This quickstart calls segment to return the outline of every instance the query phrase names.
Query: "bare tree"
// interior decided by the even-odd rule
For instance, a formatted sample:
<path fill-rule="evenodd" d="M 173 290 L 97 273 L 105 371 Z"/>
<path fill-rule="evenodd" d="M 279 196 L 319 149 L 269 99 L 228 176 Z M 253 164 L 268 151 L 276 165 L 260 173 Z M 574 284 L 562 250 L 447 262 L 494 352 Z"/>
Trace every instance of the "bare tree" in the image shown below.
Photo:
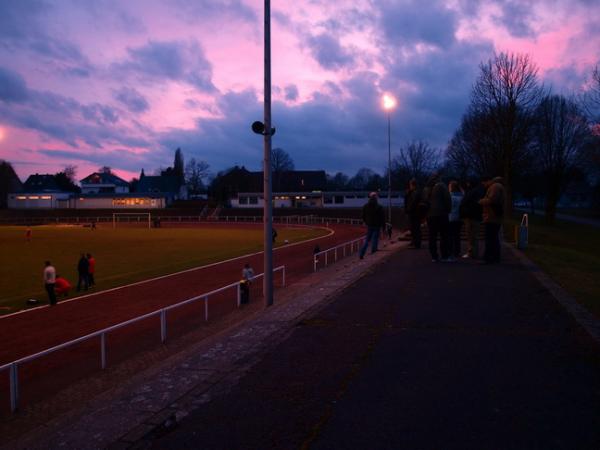
<path fill-rule="evenodd" d="M 545 91 L 539 84 L 537 76 L 538 69 L 531 61 L 528 55 L 499 53 L 486 63 L 480 64 L 480 74 L 473 87 L 471 103 L 472 111 L 489 119 L 489 150 L 495 153 L 502 166 L 501 174 L 504 178 L 506 191 L 506 211 L 509 216 L 512 210 L 512 180 L 514 172 L 527 157 L 531 136 L 531 129 L 533 121 L 533 112 Z"/>
<path fill-rule="evenodd" d="M 452 169 L 460 178 L 465 178 L 490 173 L 502 173 L 502 162 L 498 152 L 493 151 L 494 145 L 493 123 L 489 115 L 470 109 L 463 117 L 459 129 L 455 132 L 446 149 L 446 157 Z"/>
<path fill-rule="evenodd" d="M 536 110 L 533 137 L 534 135 L 533 148 L 536 162 L 543 176 L 545 186 L 546 198 L 545 209 L 547 222 L 554 222 L 557 202 L 569 181 L 569 176 L 579 164 L 591 135 L 587 120 L 583 112 L 575 102 L 558 95 L 548 95 L 543 98 Z"/>
<path fill-rule="evenodd" d="M 198 161 L 194 158 L 191 158 L 185 167 L 185 178 L 190 194 L 199 194 L 204 190 L 205 186 L 204 181 L 209 175 L 209 164 L 205 161 Z"/>
<path fill-rule="evenodd" d="M 293 171 L 295 167 L 293 160 L 287 152 L 281 148 L 273 148 L 271 151 L 271 168 L 274 175 L 274 187 L 275 191 L 281 191 L 281 180 L 285 172 L 289 171 Z"/>
<path fill-rule="evenodd" d="M 411 178 L 416 178 L 419 182 L 423 182 L 440 164 L 440 151 L 432 147 L 427 143 L 421 140 L 417 140 L 407 144 L 400 148 L 399 155 L 395 157 L 392 166 L 392 171 L 396 170 L 406 174 Z"/>
<path fill-rule="evenodd" d="M 273 148 L 271 152 L 271 166 L 273 172 L 278 172 L 293 171 L 295 167 L 293 160 L 287 152 L 281 148 Z"/>

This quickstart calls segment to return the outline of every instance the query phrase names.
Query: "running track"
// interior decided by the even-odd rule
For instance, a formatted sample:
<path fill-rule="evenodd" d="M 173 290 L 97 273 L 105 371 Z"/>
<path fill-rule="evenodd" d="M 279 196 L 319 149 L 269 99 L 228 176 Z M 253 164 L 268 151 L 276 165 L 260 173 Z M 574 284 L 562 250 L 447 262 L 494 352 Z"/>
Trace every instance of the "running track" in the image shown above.
<path fill-rule="evenodd" d="M 7 363 L 90 333 L 99 330 L 232 283 L 240 279 L 241 269 L 247 260 L 258 274 L 262 272 L 262 253 L 253 256 L 223 263 L 109 291 L 95 293 L 79 300 L 63 303 L 51 308 L 40 308 L 0 319 L 0 365 Z M 286 282 L 290 284 L 307 275 L 312 269 L 312 253 L 316 243 L 323 250 L 359 237 L 364 233 L 361 227 L 342 225 L 331 225 L 334 234 L 304 243 L 277 248 L 274 253 L 274 267 L 286 265 Z"/>

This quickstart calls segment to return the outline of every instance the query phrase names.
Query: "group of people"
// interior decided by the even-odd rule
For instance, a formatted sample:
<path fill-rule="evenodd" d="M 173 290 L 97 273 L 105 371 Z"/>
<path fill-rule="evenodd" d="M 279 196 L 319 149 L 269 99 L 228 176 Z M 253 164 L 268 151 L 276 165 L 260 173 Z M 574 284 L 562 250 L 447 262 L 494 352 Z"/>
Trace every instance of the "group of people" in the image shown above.
<path fill-rule="evenodd" d="M 436 173 L 431 176 L 424 189 L 420 188 L 414 178 L 410 181 L 406 192 L 404 207 L 408 218 L 411 237 L 410 248 L 420 249 L 422 240 L 421 227 L 423 221 L 427 223 L 429 234 L 429 250 L 433 262 L 455 262 L 461 257 L 479 259 L 479 234 L 482 223 L 484 228 L 485 246 L 482 262 L 488 264 L 500 262 L 500 239 L 499 234 L 504 214 L 505 192 L 502 178 L 487 176 L 477 179 L 470 179 L 463 185 L 454 179 L 447 184 L 443 182 L 440 175 Z M 372 253 L 377 252 L 379 235 L 386 225 L 384 210 L 378 202 L 377 192 L 372 192 L 362 211 L 362 218 L 367 227 L 366 239 L 358 255 L 362 260 L 370 244 Z M 467 240 L 467 247 L 465 253 L 461 251 L 461 231 L 464 223 Z"/>
<path fill-rule="evenodd" d="M 421 223 L 426 220 L 429 233 L 429 250 L 433 262 L 452 262 L 460 258 L 479 258 L 479 234 L 482 223 L 484 228 L 485 244 L 483 263 L 491 264 L 500 262 L 500 241 L 499 234 L 504 215 L 505 192 L 502 178 L 487 176 L 480 179 L 470 179 L 462 186 L 454 179 L 447 186 L 438 174 L 434 174 L 428 181 L 424 189 L 420 190 L 415 179 L 411 180 L 405 199 L 405 211 L 408 217 L 411 234 L 411 248 L 421 248 Z M 464 223 L 467 240 L 466 253 L 461 252 L 461 231 Z"/>
<path fill-rule="evenodd" d="M 49 302 L 51 306 L 56 305 L 57 301 L 57 296 L 67 296 L 72 288 L 71 283 L 65 278 L 59 275 L 50 261 L 46 261 L 43 276 L 45 289 L 48 295 Z M 94 275 L 96 262 L 94 257 L 89 253 L 86 254 L 82 253 L 77 264 L 78 280 L 76 288 L 77 292 L 81 291 L 82 287 L 85 290 L 95 285 Z"/>

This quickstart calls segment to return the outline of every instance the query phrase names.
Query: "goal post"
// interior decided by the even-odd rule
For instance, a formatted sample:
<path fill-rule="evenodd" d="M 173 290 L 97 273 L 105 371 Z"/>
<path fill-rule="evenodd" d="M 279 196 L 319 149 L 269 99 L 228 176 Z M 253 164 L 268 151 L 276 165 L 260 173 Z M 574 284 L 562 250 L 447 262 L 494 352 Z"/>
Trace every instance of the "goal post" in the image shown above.
<path fill-rule="evenodd" d="M 112 217 L 113 219 L 113 228 L 117 228 L 117 223 L 138 223 L 143 224 L 149 228 L 153 227 L 152 226 L 151 217 L 151 213 L 113 213 Z"/>

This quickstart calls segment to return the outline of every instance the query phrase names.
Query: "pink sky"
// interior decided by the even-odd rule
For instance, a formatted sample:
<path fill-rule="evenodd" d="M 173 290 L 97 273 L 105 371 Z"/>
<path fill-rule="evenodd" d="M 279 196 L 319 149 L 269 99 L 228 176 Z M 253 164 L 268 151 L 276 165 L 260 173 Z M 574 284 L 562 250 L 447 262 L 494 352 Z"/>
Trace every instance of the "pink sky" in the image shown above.
<path fill-rule="evenodd" d="M 75 3 L 29 0 L 21 2 L 3 2 L 0 6 L 0 125 L 0 157 L 11 162 L 23 180 L 31 173 L 52 173 L 74 164 L 81 179 L 104 164 L 113 167 L 116 173 L 129 180 L 143 168 L 149 173 L 172 164 L 174 149 L 181 146 L 185 157 L 208 161 L 214 173 L 237 163 L 257 170 L 260 166 L 262 142 L 250 132 L 249 123 L 262 117 L 262 1 L 229 0 L 217 1 L 83 1 Z M 385 90 L 397 95 L 400 106 L 392 115 L 393 148 L 418 138 L 443 149 L 468 105 L 470 87 L 477 75 L 478 64 L 498 51 L 529 53 L 540 69 L 540 79 L 559 93 L 579 91 L 600 57 L 600 4 L 584 1 L 476 2 L 465 0 L 423 2 L 422 1 L 339 1 L 273 2 L 273 121 L 278 130 L 273 143 L 291 154 L 298 169 L 322 169 L 353 174 L 362 166 L 381 172 L 385 166 L 386 124 L 379 97 Z"/>

